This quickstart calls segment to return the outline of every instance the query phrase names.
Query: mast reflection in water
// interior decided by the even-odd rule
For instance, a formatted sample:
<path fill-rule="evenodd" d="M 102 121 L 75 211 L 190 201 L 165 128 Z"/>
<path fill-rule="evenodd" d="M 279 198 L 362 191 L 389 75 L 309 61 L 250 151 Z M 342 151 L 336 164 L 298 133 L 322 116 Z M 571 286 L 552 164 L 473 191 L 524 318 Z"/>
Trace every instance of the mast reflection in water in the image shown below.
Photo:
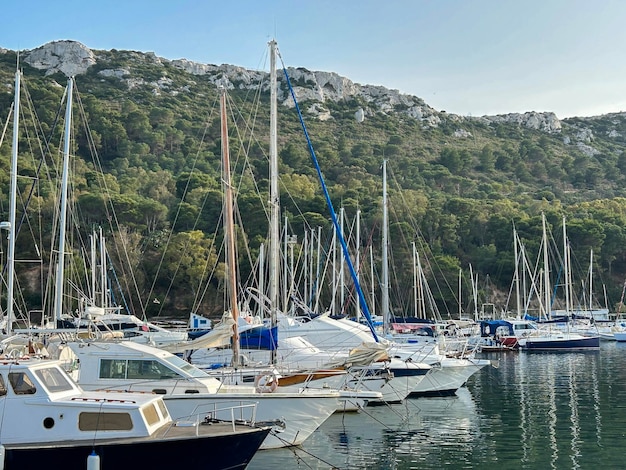
<path fill-rule="evenodd" d="M 368 407 L 360 413 L 334 415 L 299 448 L 258 452 L 248 468 L 254 470 L 269 468 L 362 469 L 439 469 L 443 467 L 458 469 L 553 469 L 626 468 L 623 455 L 626 414 L 626 343 L 603 343 L 600 351 L 577 353 L 504 353 L 488 356 L 499 361 L 499 368 L 484 368 L 472 377 L 466 388 L 460 389 L 455 397 L 407 399 L 402 405 Z"/>

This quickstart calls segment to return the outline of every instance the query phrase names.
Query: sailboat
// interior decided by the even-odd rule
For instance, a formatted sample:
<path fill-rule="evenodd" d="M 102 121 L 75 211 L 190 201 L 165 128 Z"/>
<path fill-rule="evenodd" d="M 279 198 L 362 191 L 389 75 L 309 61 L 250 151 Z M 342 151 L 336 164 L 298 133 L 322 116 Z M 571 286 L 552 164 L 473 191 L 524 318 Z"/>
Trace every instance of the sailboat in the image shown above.
<path fill-rule="evenodd" d="M 160 396 L 152 394 L 119 394 L 114 400 L 103 391 L 86 392 L 73 382 L 57 361 L 24 356 L 13 358 L 3 355 L 0 372 L 0 467 L 6 470 L 44 467 L 73 469 L 96 468 L 101 469 L 127 468 L 140 454 L 142 464 L 153 468 L 181 464 L 185 469 L 206 468 L 206 457 L 197 453 L 198 448 L 215 455 L 208 460 L 212 468 L 228 469 L 245 467 L 270 431 L 269 427 L 261 427 L 254 424 L 254 404 L 246 406 L 248 422 L 235 419 L 236 413 L 243 411 L 244 407 L 231 408 L 231 415 L 225 421 L 217 419 L 214 426 L 199 426 L 204 417 L 192 412 L 183 423 L 173 421 Z M 9 263 L 10 289 L 7 312 L 7 331 L 11 333 L 13 304 L 12 292 L 15 239 L 15 207 L 20 81 L 20 70 L 16 71 L 10 222 L 2 226 L 9 229 L 10 259 Z M 237 449 L 239 452 L 220 452 L 225 448 Z M 67 88 L 72 86 L 73 81 L 70 77 Z"/>
<path fill-rule="evenodd" d="M 491 362 L 487 360 L 477 359 L 470 355 L 463 357 L 449 357 L 440 351 L 440 346 L 437 340 L 429 335 L 420 336 L 412 334 L 412 340 L 404 340 L 405 334 L 391 331 L 389 327 L 392 320 L 390 312 L 388 264 L 388 227 L 387 172 L 386 161 L 383 161 L 383 239 L 382 256 L 383 262 L 382 269 L 383 273 L 382 282 L 382 307 L 386 339 L 392 342 L 390 349 L 392 357 L 404 360 L 415 360 L 430 365 L 433 370 L 412 388 L 411 395 L 453 395 L 462 386 L 466 383 L 469 377 Z M 416 291 L 415 300 L 419 296 Z"/>
<path fill-rule="evenodd" d="M 96 296 L 96 235 L 92 235 L 92 257 L 91 261 L 92 277 L 91 296 L 80 298 L 81 308 L 78 317 L 64 313 L 64 306 L 66 275 L 66 249 L 68 218 L 70 175 L 70 153 L 74 80 L 70 77 L 67 82 L 63 147 L 62 152 L 62 168 L 60 192 L 58 245 L 54 283 L 54 303 L 52 315 L 53 320 L 47 323 L 43 319 L 41 328 L 30 327 L 12 330 L 17 333 L 32 334 L 45 334 L 58 333 L 63 334 L 97 332 L 104 332 L 121 335 L 133 341 L 162 345 L 187 339 L 187 332 L 170 330 L 141 319 L 129 313 L 122 313 L 119 307 L 108 306 L 106 271 L 107 256 L 104 239 L 101 230 L 99 235 L 100 251 L 100 296 Z M 10 229 L 8 269 L 10 273 L 13 269 L 14 258 L 15 200 L 11 202 L 10 220 L 7 225 Z M 9 297 L 13 296 L 13 276 L 9 275 Z M 11 305 L 7 315 L 13 319 Z M 15 185 L 10 193 L 14 199 Z M 17 150 L 17 141 L 13 147 Z M 16 107 L 20 104 L 16 100 Z"/>
<path fill-rule="evenodd" d="M 565 329 L 557 328 L 550 323 L 544 324 L 537 334 L 518 339 L 518 344 L 522 351 L 532 352 L 537 351 L 575 351 L 598 350 L 600 345 L 600 339 L 598 335 L 585 336 L 570 330 L 570 320 L 569 315 L 572 311 L 571 304 L 571 282 L 569 245 L 566 234 L 565 221 L 563 216 L 564 262 L 565 284 L 565 309 L 567 313 Z M 547 321 L 552 320 L 551 305 L 550 274 L 548 252 L 548 241 L 545 214 L 542 213 L 542 237 L 543 259 L 543 309 Z"/>
<path fill-rule="evenodd" d="M 279 251 L 280 236 L 278 226 L 279 209 L 278 180 L 276 85 L 276 44 L 273 40 L 270 44 L 271 61 L 270 82 L 271 95 L 270 130 L 270 198 L 269 273 L 268 294 L 267 299 L 262 291 L 257 293 L 261 303 L 269 313 L 269 325 L 273 328 L 277 327 L 280 338 L 280 351 L 293 356 L 288 350 L 299 355 L 298 362 L 290 364 L 298 370 L 287 370 L 290 366 L 285 362 L 279 361 L 279 353 L 275 347 L 265 351 L 246 351 L 246 357 L 255 356 L 255 362 L 262 362 L 280 369 L 281 381 L 292 380 L 294 373 L 302 376 L 315 378 L 318 374 L 315 368 L 303 371 L 304 364 L 311 365 L 325 359 L 334 363 L 343 362 L 351 349 L 362 346 L 363 341 L 359 341 L 348 349 L 342 344 L 329 352 L 314 343 L 322 330 L 315 331 L 315 327 L 327 321 L 335 321 L 325 316 L 320 316 L 307 323 L 303 323 L 280 312 L 278 305 Z M 393 364 L 399 368 L 390 372 L 389 363 L 378 362 L 368 370 L 359 370 L 356 378 L 345 383 L 346 374 L 333 374 L 337 380 L 329 384 L 328 370 L 323 371 L 324 383 L 332 388 L 345 386 L 349 389 L 340 391 L 349 395 L 351 401 L 355 393 L 354 386 L 364 386 L 368 403 L 371 398 L 388 401 L 401 401 L 410 393 L 414 385 L 430 370 L 430 366 L 409 362 L 393 360 Z M 193 353 L 191 357 L 196 365 L 214 361 L 219 357 L 220 351 L 199 350 Z M 363 382 L 361 374 L 369 374 L 376 379 L 374 389 L 370 388 L 372 381 Z M 382 354 L 386 355 L 384 348 L 375 347 L 371 357 L 378 358 Z M 316 379 L 305 384 L 307 389 L 315 387 Z M 377 337 L 368 334 L 367 341 L 373 344 Z M 339 236 L 342 246 L 346 250 L 345 241 Z M 335 213 L 331 211 L 337 229 Z M 263 354 L 263 359 L 258 359 L 258 354 Z M 359 358 L 364 356 L 359 352 Z M 361 303 L 365 306 L 364 298 Z"/>
<path fill-rule="evenodd" d="M 162 394 L 169 412 L 175 418 L 186 416 L 198 409 L 217 406 L 221 407 L 233 402 L 257 403 L 256 420 L 271 424 L 273 431 L 264 441 L 261 447 L 265 449 L 282 447 L 302 444 L 339 406 L 339 393 L 331 390 L 305 391 L 278 390 L 269 379 L 264 383 L 236 385 L 228 385 L 210 376 L 205 372 L 164 350 L 125 341 L 73 341 L 66 344 L 57 344 L 55 352 L 58 356 L 68 358 L 68 367 L 72 368 L 72 363 L 80 365 L 72 370 L 78 383 L 88 389 L 98 389 L 135 390 Z M 226 93 L 223 89 L 220 101 L 221 107 L 224 170 L 226 253 L 229 301 L 229 336 L 234 346 L 230 363 L 235 371 L 241 367 L 238 348 L 238 308 L 234 243 L 233 200 L 230 177 L 226 117 Z M 213 333 L 209 332 L 190 343 L 182 342 L 178 345 L 168 345 L 170 349 L 184 350 L 209 340 Z M 99 374 L 90 373 L 100 370 Z"/>

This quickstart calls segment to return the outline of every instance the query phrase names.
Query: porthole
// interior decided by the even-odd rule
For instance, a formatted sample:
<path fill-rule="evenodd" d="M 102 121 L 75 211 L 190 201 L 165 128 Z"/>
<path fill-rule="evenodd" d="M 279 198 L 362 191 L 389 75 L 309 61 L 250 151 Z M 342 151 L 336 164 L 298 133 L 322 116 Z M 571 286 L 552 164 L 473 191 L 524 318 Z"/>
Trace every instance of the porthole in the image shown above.
<path fill-rule="evenodd" d="M 49 417 L 48 417 L 43 420 L 43 425 L 46 429 L 50 429 L 54 427 L 55 423 L 53 418 Z"/>

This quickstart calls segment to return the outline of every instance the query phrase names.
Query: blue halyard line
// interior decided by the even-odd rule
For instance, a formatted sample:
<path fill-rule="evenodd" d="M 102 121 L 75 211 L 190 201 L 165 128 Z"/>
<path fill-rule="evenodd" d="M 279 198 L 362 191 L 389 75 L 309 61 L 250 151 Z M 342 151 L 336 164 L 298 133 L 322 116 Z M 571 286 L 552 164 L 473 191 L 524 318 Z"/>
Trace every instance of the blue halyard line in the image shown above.
<path fill-rule="evenodd" d="M 344 256 L 349 268 L 352 279 L 355 284 L 359 297 L 362 311 L 367 321 L 368 326 L 376 342 L 380 342 L 374 328 L 368 306 L 359 282 L 344 238 L 337 220 L 336 216 L 326 185 L 305 124 L 293 89 L 286 69 L 283 63 L 283 70 L 291 96 L 294 102 L 301 126 L 305 135 L 310 154 L 323 190 L 327 205 L 331 215 L 332 221 L 341 244 Z"/>

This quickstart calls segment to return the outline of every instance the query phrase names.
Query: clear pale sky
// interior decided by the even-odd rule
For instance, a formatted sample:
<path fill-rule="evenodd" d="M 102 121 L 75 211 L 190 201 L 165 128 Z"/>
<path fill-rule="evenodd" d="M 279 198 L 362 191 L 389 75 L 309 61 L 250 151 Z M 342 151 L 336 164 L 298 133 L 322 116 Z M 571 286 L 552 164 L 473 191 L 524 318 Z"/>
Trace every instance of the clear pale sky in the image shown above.
<path fill-rule="evenodd" d="M 337 73 L 361 84 L 380 85 L 420 97 L 437 110 L 472 116 L 531 111 L 554 111 L 559 118 L 595 115 L 626 110 L 626 0 L 232 0 L 228 1 L 158 0 L 68 0 L 57 2 L 46 0 L 21 0 L 3 3 L 0 46 L 12 50 L 32 49 L 54 40 L 69 39 L 79 41 L 91 49 L 151 51 L 167 59 L 184 58 L 203 63 L 237 65 L 252 69 L 263 69 L 268 39 L 276 38 L 285 65 Z"/>

